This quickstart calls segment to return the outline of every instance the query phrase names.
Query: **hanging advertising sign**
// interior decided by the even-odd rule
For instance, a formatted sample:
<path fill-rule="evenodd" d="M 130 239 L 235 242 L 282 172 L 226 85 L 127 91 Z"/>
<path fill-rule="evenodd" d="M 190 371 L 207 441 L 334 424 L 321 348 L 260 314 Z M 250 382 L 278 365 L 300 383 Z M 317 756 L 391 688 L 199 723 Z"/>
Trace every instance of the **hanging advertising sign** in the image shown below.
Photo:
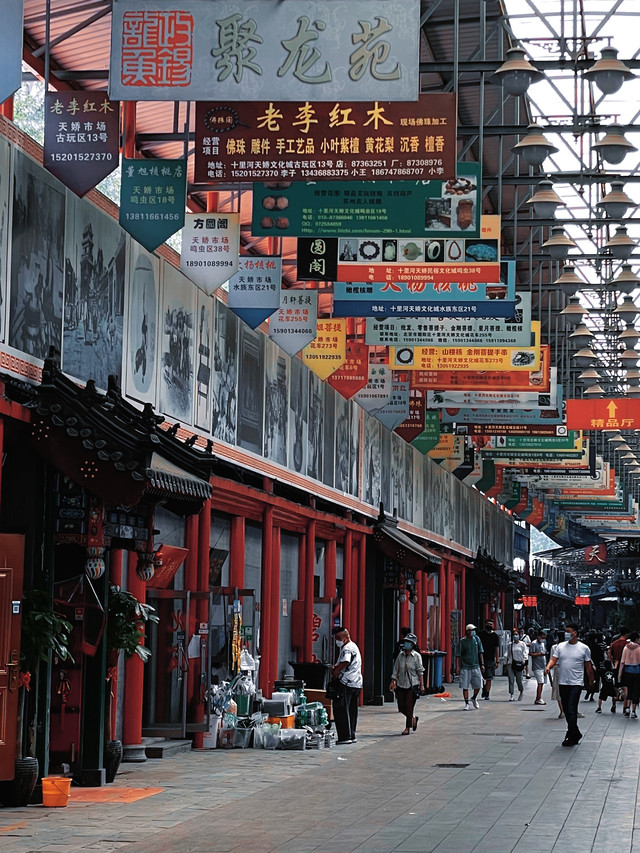
<path fill-rule="evenodd" d="M 469 424 L 511 424 L 515 423 L 528 424 L 542 423 L 566 426 L 563 415 L 559 410 L 542 410 L 538 409 L 526 410 L 480 409 L 464 409 L 449 408 L 440 410 L 442 423 Z"/>
<path fill-rule="evenodd" d="M 151 160 L 129 159 L 123 158 L 119 219 L 120 225 L 139 243 L 149 251 L 153 251 L 183 226 L 185 219 L 186 189 L 186 160 Z"/>
<path fill-rule="evenodd" d="M 432 408 L 469 408 L 476 409 L 480 408 L 503 409 L 557 409 L 558 401 L 557 368 L 553 367 L 551 371 L 551 388 L 549 392 L 541 393 L 531 391 L 527 392 L 492 391 L 457 391 L 447 390 L 427 391 L 427 403 Z"/>
<path fill-rule="evenodd" d="M 515 313 L 515 300 L 511 299 L 493 301 L 486 296 L 488 284 L 477 284 L 470 290 L 465 290 L 465 285 L 450 283 L 442 287 L 432 282 L 423 282 L 419 284 L 404 282 L 391 282 L 387 283 L 334 281 L 333 312 L 336 316 L 387 317 L 409 317 L 417 315 L 457 317 L 513 317 Z"/>
<path fill-rule="evenodd" d="M 384 101 L 357 103 L 335 98 L 326 103 L 305 101 L 290 104 L 279 101 L 198 102 L 196 106 L 195 145 L 195 183 L 261 181 L 274 191 L 273 199 L 284 199 L 269 212 L 264 209 L 260 220 L 263 229 L 286 232 L 291 224 L 284 197 L 278 195 L 282 182 L 341 179 L 375 181 L 399 179 L 404 180 L 447 179 L 456 177 L 456 98 L 454 94 L 438 93 L 421 96 L 420 101 L 399 103 Z"/>
<path fill-rule="evenodd" d="M 540 368 L 540 349 L 539 345 L 531 347 L 500 347 L 496 348 L 455 346 L 443 347 L 389 347 L 389 363 L 392 368 L 398 370 L 452 370 L 450 371 L 480 369 L 493 370 L 534 371 Z M 539 343 L 540 336 L 540 321 L 533 321 L 532 328 Z"/>
<path fill-rule="evenodd" d="M 386 364 L 370 363 L 368 371 L 368 380 L 367 385 L 357 392 L 353 398 L 356 403 L 367 412 L 372 412 L 383 407 L 390 401 L 391 397 L 393 380 L 392 372 Z"/>
<path fill-rule="evenodd" d="M 362 238 L 355 237 L 337 239 L 337 280 L 355 282 L 411 283 L 417 289 L 425 292 L 430 284 L 445 299 L 456 299 L 461 294 L 473 294 L 472 298 L 503 300 L 515 299 L 515 284 L 509 289 L 501 280 L 498 239 L 470 240 L 465 238 L 443 239 L 423 239 L 416 237 L 397 239 L 376 237 Z"/>
<path fill-rule="evenodd" d="M 2 7 L 2 27 L 0 27 L 0 104 L 8 99 L 21 87 L 22 79 L 23 23 L 23 10 L 24 0 L 5 0 Z"/>
<path fill-rule="evenodd" d="M 640 428 L 640 400 L 625 398 L 604 398 L 591 400 L 573 399 L 566 401 L 567 413 L 567 424 L 570 428 L 590 430 L 604 430 L 617 429 L 624 430 Z"/>
<path fill-rule="evenodd" d="M 388 430 L 393 430 L 405 421 L 409 414 L 409 378 L 407 373 L 394 372 L 392 377 L 391 394 L 389 401 L 378 409 L 371 410 L 371 414 L 385 426 Z"/>
<path fill-rule="evenodd" d="M 582 433 L 578 431 L 570 431 L 564 436 L 487 436 L 481 452 L 491 455 L 501 451 L 505 453 L 518 452 L 525 450 L 530 452 L 577 451 L 582 452 Z"/>
<path fill-rule="evenodd" d="M 566 426 L 562 425 L 548 424 L 521 424 L 480 423 L 476 424 L 460 424 L 455 426 L 454 433 L 475 436 L 512 435 L 545 436 L 562 435 L 566 434 L 567 430 Z"/>
<path fill-rule="evenodd" d="M 182 232 L 180 267 L 187 277 L 209 296 L 237 272 L 240 243 L 240 219 L 237 213 L 211 213 L 185 214 L 185 222 Z"/>
<path fill-rule="evenodd" d="M 480 237 L 480 208 L 477 201 L 481 180 L 481 164 L 464 162 L 457 164 L 457 177 L 444 181 L 434 180 L 361 182 L 357 181 L 322 181 L 318 183 L 291 182 L 289 186 L 276 189 L 261 183 L 253 183 L 252 235 L 259 236 L 325 237 L 329 238 L 377 235 L 387 238 L 411 237 Z M 275 219 L 283 213 L 290 220 L 287 228 L 281 222 L 276 232 Z"/>
<path fill-rule="evenodd" d="M 550 388 L 550 349 L 548 345 L 541 345 L 540 350 L 540 370 L 531 372 L 515 371 L 485 371 L 481 370 L 461 371 L 414 371 L 412 375 L 412 387 L 428 389 L 449 390 L 485 390 L 494 389 L 499 390 L 548 392 Z M 500 416 L 493 419 L 497 424 L 500 420 Z"/>
<path fill-rule="evenodd" d="M 356 342 L 348 342 L 345 349 L 345 362 L 327 378 L 327 383 L 345 398 L 349 399 L 368 384 L 369 356 L 369 347 L 364 344 Z"/>
<path fill-rule="evenodd" d="M 120 103 L 109 100 L 105 92 L 81 92 L 77 91 L 45 92 L 44 154 L 43 163 L 46 169 L 79 196 L 83 196 L 119 166 Z"/>
<path fill-rule="evenodd" d="M 366 323 L 365 341 L 370 345 L 375 346 L 383 345 L 400 347 L 409 346 L 450 346 L 452 341 L 468 346 L 532 346 L 531 323 L 531 294 L 516 294 L 516 316 L 512 319 L 470 317 L 466 318 L 432 317 L 422 319 L 406 318 L 400 320 L 392 318 L 387 320 L 367 318 Z"/>
<path fill-rule="evenodd" d="M 282 258 L 273 256 L 264 257 L 244 256 L 238 259 L 238 271 L 229 281 L 229 294 L 228 307 L 248 325 L 254 329 L 278 310 L 280 305 L 282 270 Z"/>
<path fill-rule="evenodd" d="M 321 379 L 326 379 L 345 362 L 346 354 L 346 322 L 342 320 L 318 320 L 317 325 L 317 334 L 314 340 L 302 350 L 302 361 Z"/>
<path fill-rule="evenodd" d="M 284 351 L 293 357 L 316 337 L 316 331 L 318 295 L 317 290 L 281 290 L 279 310 L 269 318 L 269 337 Z"/>
<path fill-rule="evenodd" d="M 130 100 L 206 100 L 214 90 L 218 96 L 239 102 L 253 100 L 293 101 L 346 99 L 364 101 L 379 97 L 392 101 L 415 101 L 418 96 L 418 72 L 420 20 L 420 0 L 394 0 L 393 4 L 379 0 L 353 0 L 327 3 L 314 0 L 265 0 L 253 4 L 218 0 L 204 3 L 199 0 L 153 0 L 142 5 L 138 0 L 113 0 L 109 85 L 112 96 Z"/>

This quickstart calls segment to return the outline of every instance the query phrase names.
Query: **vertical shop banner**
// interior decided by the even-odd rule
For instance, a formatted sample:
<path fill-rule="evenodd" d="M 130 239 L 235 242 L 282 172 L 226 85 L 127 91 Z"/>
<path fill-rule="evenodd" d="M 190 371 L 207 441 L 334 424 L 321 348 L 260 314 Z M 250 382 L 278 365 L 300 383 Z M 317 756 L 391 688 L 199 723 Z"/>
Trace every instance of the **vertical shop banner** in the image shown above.
<path fill-rule="evenodd" d="M 481 185 L 481 164 L 464 162 L 457 164 L 457 177 L 446 181 L 433 180 L 360 182 L 354 181 L 324 181 L 317 183 L 287 182 L 288 186 L 275 188 L 272 184 L 253 183 L 252 232 L 254 236 L 268 236 L 325 237 L 381 235 L 386 238 L 411 237 L 480 237 L 480 211 L 477 201 L 478 189 Z M 287 216 L 288 227 L 281 221 L 276 226 L 276 218 Z"/>
<path fill-rule="evenodd" d="M 407 416 L 403 422 L 395 427 L 394 431 L 407 443 L 411 443 L 415 439 L 423 432 L 425 423 L 425 393 L 410 387 L 409 396 L 409 410 Z"/>
<path fill-rule="evenodd" d="M 84 195 L 112 172 L 119 164 L 120 103 L 110 100 L 104 92 L 61 91 L 45 93 L 44 151 L 43 162 L 46 169 L 80 197 Z"/>
<path fill-rule="evenodd" d="M 378 409 L 371 410 L 371 414 L 385 426 L 388 430 L 393 430 L 405 421 L 409 414 L 410 409 L 409 400 L 409 377 L 407 373 L 394 372 L 392 376 L 391 396 L 388 402 Z"/>
<path fill-rule="evenodd" d="M 350 342 L 346 344 L 344 364 L 328 377 L 327 383 L 346 399 L 350 398 L 360 390 L 366 386 L 369 380 L 368 372 L 369 368 L 369 346 L 356 342 Z"/>
<path fill-rule="evenodd" d="M 326 379 L 345 362 L 346 354 L 346 320 L 318 320 L 316 338 L 302 350 L 302 361 L 321 379 Z"/>
<path fill-rule="evenodd" d="M 269 318 L 269 338 L 290 356 L 294 356 L 315 339 L 316 333 L 318 294 L 317 290 L 304 290 L 293 289 L 289 290 L 281 290 L 279 310 Z"/>
<path fill-rule="evenodd" d="M 123 158 L 122 169 L 121 198 L 119 216 L 120 225 L 138 242 L 149 251 L 153 251 L 175 233 L 183 227 L 185 219 L 186 187 L 186 160 L 144 160 Z"/>
<path fill-rule="evenodd" d="M 0 104 L 21 88 L 23 39 L 23 10 L 24 0 L 4 0 L 2 7 L 2 27 L 0 27 Z"/>
<path fill-rule="evenodd" d="M 237 272 L 240 244 L 240 218 L 238 213 L 204 213 L 202 214 L 185 214 L 185 222 L 182 233 L 180 268 L 203 292 L 210 295 Z"/>
<path fill-rule="evenodd" d="M 440 418 L 438 412 L 426 410 L 424 418 L 424 430 L 410 443 L 423 454 L 427 454 L 429 450 L 438 445 L 440 438 Z"/>
<path fill-rule="evenodd" d="M 258 3 L 239 3 L 228 0 L 155 0 L 142 4 L 137 0 L 115 0 L 113 7 L 109 80 L 112 95 L 131 100 L 205 100 L 214 90 L 219 96 L 240 103 L 251 100 L 296 101 L 349 99 L 359 101 L 380 97 L 393 101 L 416 101 L 419 90 L 419 61 L 420 0 L 333 0 L 329 3 L 312 0 L 262 0 Z"/>
<path fill-rule="evenodd" d="M 238 271 L 229 281 L 229 308 L 247 324 L 254 329 L 278 310 L 280 305 L 282 270 L 282 258 L 273 256 L 266 257 L 244 256 L 239 258 Z"/>
<path fill-rule="evenodd" d="M 260 222 L 264 230 L 288 231 L 292 223 L 286 208 L 286 197 L 279 196 L 279 187 L 292 181 L 344 180 L 371 181 L 446 179 L 456 178 L 456 96 L 451 93 L 434 93 L 420 96 L 420 101 L 399 103 L 384 101 L 357 103 L 337 98 L 325 103 L 315 101 L 289 104 L 279 101 L 254 102 L 255 92 L 250 100 L 231 102 L 200 102 L 196 103 L 195 146 L 195 183 L 250 181 L 265 181 L 275 192 L 273 210 L 263 212 Z"/>
<path fill-rule="evenodd" d="M 353 400 L 362 408 L 368 412 L 381 408 L 387 404 L 391 399 L 392 387 L 392 372 L 387 364 L 370 363 L 368 370 L 368 384 L 354 395 Z"/>

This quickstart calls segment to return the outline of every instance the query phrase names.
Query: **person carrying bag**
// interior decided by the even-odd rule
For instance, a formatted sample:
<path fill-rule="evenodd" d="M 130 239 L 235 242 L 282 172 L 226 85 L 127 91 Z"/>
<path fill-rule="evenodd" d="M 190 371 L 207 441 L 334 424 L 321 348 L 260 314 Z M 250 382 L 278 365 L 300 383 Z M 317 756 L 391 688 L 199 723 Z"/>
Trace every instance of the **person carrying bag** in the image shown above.
<path fill-rule="evenodd" d="M 417 729 L 418 717 L 414 715 L 415 702 L 420 695 L 424 695 L 424 667 L 421 654 L 417 649 L 418 640 L 416 634 L 408 633 L 404 638 L 401 644 L 402 648 L 395 661 L 391 678 L 390 690 L 395 692 L 399 711 L 405 715 L 406 726 L 401 735 L 408 735 Z"/>
<path fill-rule="evenodd" d="M 524 690 L 522 676 L 526 664 L 527 650 L 525 643 L 521 639 L 515 630 L 512 636 L 512 641 L 509 645 L 507 655 L 507 673 L 509 689 L 509 701 L 515 701 L 514 690 L 516 683 L 519 690 L 518 702 L 522 700 Z"/>

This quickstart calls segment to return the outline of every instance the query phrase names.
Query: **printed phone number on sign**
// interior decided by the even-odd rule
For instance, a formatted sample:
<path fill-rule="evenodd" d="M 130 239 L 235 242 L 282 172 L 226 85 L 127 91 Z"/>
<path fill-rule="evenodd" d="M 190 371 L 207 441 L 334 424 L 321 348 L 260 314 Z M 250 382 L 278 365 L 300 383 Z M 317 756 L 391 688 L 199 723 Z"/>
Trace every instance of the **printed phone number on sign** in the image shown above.
<path fill-rule="evenodd" d="M 51 160 L 56 161 L 109 161 L 113 160 L 113 154 L 109 152 L 64 152 L 54 153 L 56 152 L 50 154 Z"/>
<path fill-rule="evenodd" d="M 188 260 L 184 262 L 185 266 L 190 267 L 229 267 L 233 266 L 233 262 L 230 260 Z"/>
<path fill-rule="evenodd" d="M 131 213 L 127 212 L 125 215 L 125 219 L 130 220 L 147 220 L 158 221 L 165 220 L 174 221 L 179 220 L 180 216 L 177 212 L 172 214 L 166 213 Z"/>

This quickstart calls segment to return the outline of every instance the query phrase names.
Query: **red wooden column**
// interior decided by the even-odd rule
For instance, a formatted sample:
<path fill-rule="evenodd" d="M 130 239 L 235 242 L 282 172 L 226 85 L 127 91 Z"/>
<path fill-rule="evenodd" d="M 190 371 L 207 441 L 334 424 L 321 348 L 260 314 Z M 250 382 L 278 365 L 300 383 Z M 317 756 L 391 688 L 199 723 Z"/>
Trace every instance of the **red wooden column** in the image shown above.
<path fill-rule="evenodd" d="M 336 597 L 337 550 L 337 544 L 336 540 L 328 540 L 326 544 L 325 557 L 325 580 L 324 589 L 325 597 L 333 599 Z"/>
<path fill-rule="evenodd" d="M 207 592 L 209 585 L 209 556 L 211 521 L 211 500 L 206 500 L 198 517 L 198 537 L 197 568 L 196 590 L 201 593 Z M 194 723 L 202 723 L 204 719 L 203 673 L 199 661 L 190 661 L 190 668 L 197 668 L 196 679 L 194 685 L 197 695 L 194 705 Z M 193 610 L 195 614 L 195 632 L 199 633 L 199 622 L 208 622 L 209 614 L 209 602 L 206 596 L 198 597 Z M 195 732 L 193 742 L 194 748 L 203 748 L 204 732 Z"/>
<path fill-rule="evenodd" d="M 186 519 L 185 528 L 185 548 L 189 549 L 185 560 L 184 589 L 190 592 L 196 592 L 198 588 L 198 536 L 199 520 L 197 515 L 191 515 Z M 199 660 L 191 659 L 189 663 L 189 668 L 187 674 L 187 704 L 193 708 L 193 701 L 196 691 L 196 685 L 199 679 Z M 189 608 L 189 618 L 186 631 L 186 646 L 187 650 L 191 638 L 197 630 L 196 600 L 191 600 Z M 190 716 L 189 722 L 196 722 L 195 718 Z"/>
<path fill-rule="evenodd" d="M 351 585 L 351 623 L 349 630 L 352 637 L 357 638 L 360 630 L 359 623 L 359 609 L 358 605 L 359 591 L 359 562 L 358 539 L 354 536 L 352 550 Z"/>
<path fill-rule="evenodd" d="M 446 616 L 447 610 L 446 587 L 446 561 L 443 557 L 438 570 L 438 608 L 440 625 L 439 634 L 439 643 L 441 651 L 447 651 L 447 621 Z"/>
<path fill-rule="evenodd" d="M 136 115 L 137 103 L 134 101 L 127 101 L 123 103 L 123 125 L 124 137 L 123 156 L 128 159 L 135 158 L 136 149 L 135 145 L 136 125 Z"/>
<path fill-rule="evenodd" d="M 353 543 L 353 534 L 350 529 L 346 531 L 344 543 L 343 580 L 343 614 L 342 619 L 344 627 L 351 632 L 353 628 L 351 624 L 352 620 L 352 585 Z"/>
<path fill-rule="evenodd" d="M 273 559 L 273 506 L 265 505 L 263 512 L 262 551 L 261 591 L 260 614 L 260 656 L 259 685 L 266 695 L 270 695 L 270 674 L 269 669 L 272 656 L 272 640 L 273 632 L 272 619 Z"/>
<path fill-rule="evenodd" d="M 304 630 L 302 656 L 303 661 L 312 662 L 313 646 L 314 587 L 316 532 L 316 522 L 313 518 L 307 522 L 306 535 L 306 550 L 304 584 Z"/>
<path fill-rule="evenodd" d="M 271 597 L 271 604 L 269 614 L 269 618 L 271 622 L 271 636 L 269 660 L 269 679 L 270 689 L 272 689 L 274 681 L 278 679 L 279 637 L 280 591 L 281 542 L 281 528 L 277 526 L 273 528 L 272 547 Z"/>
<path fill-rule="evenodd" d="M 138 654 L 133 654 L 125 663 L 125 677 L 123 723 L 123 735 L 122 739 L 125 746 L 141 745 L 142 730 L 144 665 Z M 146 584 L 138 576 L 136 571 L 137 561 L 137 553 L 129 550 L 127 565 L 127 590 L 141 602 L 145 602 L 146 596 Z M 136 760 L 145 760 L 143 750 Z"/>
<path fill-rule="evenodd" d="M 460 593 L 460 608 L 462 611 L 463 629 L 468 620 L 466 610 L 466 566 L 463 562 L 460 567 L 460 587 L 459 585 Z"/>
<path fill-rule="evenodd" d="M 245 581 L 245 518 L 241 516 L 235 516 L 231 518 L 230 539 L 230 554 L 229 577 L 229 585 L 232 587 L 243 588 Z"/>
<path fill-rule="evenodd" d="M 365 611 L 366 589 L 366 537 L 363 532 L 359 537 L 358 546 L 358 593 L 357 597 L 358 611 L 358 637 L 357 644 L 363 654 L 365 639 Z"/>

